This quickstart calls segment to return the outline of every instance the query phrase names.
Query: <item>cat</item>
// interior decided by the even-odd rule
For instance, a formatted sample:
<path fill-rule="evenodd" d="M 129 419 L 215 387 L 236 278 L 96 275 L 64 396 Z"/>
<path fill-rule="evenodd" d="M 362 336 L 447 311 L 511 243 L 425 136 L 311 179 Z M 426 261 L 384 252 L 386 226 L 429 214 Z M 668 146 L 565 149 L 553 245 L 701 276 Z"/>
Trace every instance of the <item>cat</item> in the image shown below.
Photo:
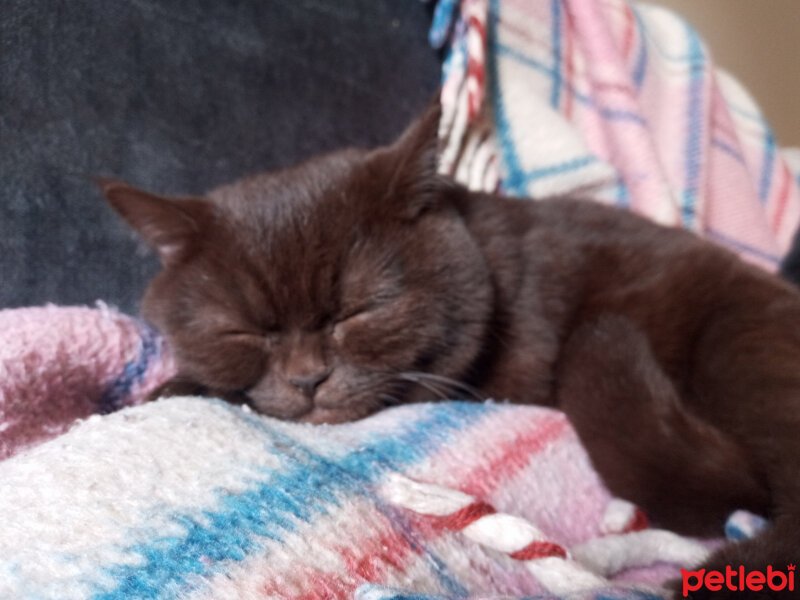
<path fill-rule="evenodd" d="M 164 266 L 143 295 L 143 314 L 165 335 L 175 352 L 179 374 L 155 394 L 206 393 L 248 404 L 260 413 L 298 422 L 337 423 L 360 419 L 390 405 L 451 397 L 507 399 L 559 408 L 571 419 L 596 468 L 612 492 L 641 505 L 657 523 L 685 534 L 718 535 L 728 514 L 739 507 L 772 517 L 772 526 L 752 540 L 725 546 L 706 563 L 707 569 L 744 564 L 750 569 L 781 568 L 800 559 L 800 294 L 792 285 L 687 231 L 659 226 L 629 212 L 576 198 L 528 201 L 469 191 L 437 173 L 438 106 L 431 107 L 391 145 L 372 150 L 349 149 L 314 158 L 295 167 L 248 178 L 200 197 L 164 198 L 112 180 L 99 181 L 108 202 L 158 254 Z"/>

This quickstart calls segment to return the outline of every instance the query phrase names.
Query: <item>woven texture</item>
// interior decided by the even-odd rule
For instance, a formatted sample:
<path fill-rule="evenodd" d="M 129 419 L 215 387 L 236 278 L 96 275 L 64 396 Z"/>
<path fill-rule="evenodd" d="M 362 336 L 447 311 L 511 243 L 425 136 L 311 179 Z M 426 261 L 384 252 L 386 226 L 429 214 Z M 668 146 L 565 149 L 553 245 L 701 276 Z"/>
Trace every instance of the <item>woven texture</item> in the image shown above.
<path fill-rule="evenodd" d="M 603 578 L 596 589 L 558 588 L 561 598 L 662 598 L 661 585 L 692 557 L 680 550 L 698 545 L 672 536 L 673 545 L 649 555 L 653 530 L 626 533 L 626 513 L 609 533 L 609 516 L 619 504 L 604 489 L 570 425 L 559 412 L 536 407 L 450 402 L 394 408 L 352 425 L 314 427 L 278 422 L 214 400 L 181 397 L 136 407 L 143 394 L 174 371 L 173 361 L 157 336 L 139 322 L 105 309 L 49 308 L 0 311 L 0 450 L 9 458 L 0 464 L 0 512 L 13 516 L 0 531 L 0 598 L 109 599 L 360 598 L 553 597 L 552 572 L 528 566 L 538 560 L 572 561 Z M 757 111 L 734 81 L 714 70 L 697 36 L 671 14 L 650 7 L 579 0 L 468 0 L 438 3 L 431 40 L 449 46 L 443 91 L 445 150 L 441 166 L 472 187 L 536 196 L 579 192 L 598 200 L 626 205 L 661 222 L 684 225 L 738 249 L 743 256 L 771 269 L 787 245 L 798 216 L 798 188 Z M 395 473 L 469 497 L 463 510 L 431 516 L 383 493 Z M 524 545 L 494 549 L 485 528 L 504 514 L 531 524 Z M 730 538 L 748 537 L 765 525 L 759 518 L 739 513 L 726 528 Z M 611 555 L 632 558 L 612 563 Z"/>
<path fill-rule="evenodd" d="M 529 596 L 558 588 L 562 597 L 586 598 L 603 597 L 638 598 L 698 559 L 697 544 L 647 528 L 631 506 L 609 497 L 564 415 L 549 409 L 489 403 L 449 402 L 398 407 L 353 424 L 317 427 L 280 422 L 212 399 L 173 398 L 72 422 L 74 418 L 134 403 L 173 370 L 171 356 L 147 327 L 105 309 L 47 308 L 2 311 L 3 334 L 24 337 L 3 337 L 5 378 L 2 441 L 12 457 L 0 463 L 0 512 L 13 516 L 0 531 L 0 598 L 170 598 L 349 598 L 364 584 L 379 584 L 421 593 Z M 386 486 L 398 472 L 413 481 L 438 487 L 467 502 L 433 515 L 386 492 Z M 581 570 L 597 573 L 598 589 L 574 589 L 553 579 L 565 572 L 565 557 Z M 728 534 L 738 538 L 750 536 L 764 524 L 746 514 L 730 525 Z M 25 437 L 14 433 L 23 421 L 36 435 Z M 531 569 L 530 562 L 555 556 L 562 564 L 540 562 Z"/>
<path fill-rule="evenodd" d="M 0 461 L 26 447 L 64 433 L 73 421 L 96 413 L 105 414 L 140 402 L 148 391 L 174 374 L 174 364 L 160 337 L 144 323 L 103 306 L 96 308 L 47 306 L 0 311 Z"/>
<path fill-rule="evenodd" d="M 800 197 L 794 155 L 777 148 L 773 135 L 751 96 L 729 75 L 715 68 L 708 50 L 689 25 L 664 8 L 615 0 L 467 0 L 438 3 L 431 40 L 447 47 L 442 100 L 445 108 L 442 132 L 448 143 L 441 168 L 475 189 L 494 190 L 499 186 L 506 193 L 534 198 L 572 193 L 626 207 L 664 224 L 685 226 L 740 253 L 745 258 L 773 271 L 789 247 L 800 217 Z"/>
<path fill-rule="evenodd" d="M 328 427 L 294 425 L 258 417 L 217 401 L 174 398 L 86 420 L 64 435 L 0 463 L 0 511 L 15 515 L 0 532 L 0 598 L 120 598 L 348 598 L 364 583 L 377 583 L 428 593 L 533 595 L 546 591 L 521 561 L 487 549 L 455 530 L 382 499 L 379 488 L 392 472 L 471 493 L 501 511 L 527 519 L 555 543 L 566 549 L 603 535 L 602 521 L 609 499 L 566 420 L 556 412 L 530 407 L 458 403 L 401 407 L 352 425 Z M 677 574 L 675 564 L 623 573 L 617 586 L 632 581 L 652 583 Z"/>

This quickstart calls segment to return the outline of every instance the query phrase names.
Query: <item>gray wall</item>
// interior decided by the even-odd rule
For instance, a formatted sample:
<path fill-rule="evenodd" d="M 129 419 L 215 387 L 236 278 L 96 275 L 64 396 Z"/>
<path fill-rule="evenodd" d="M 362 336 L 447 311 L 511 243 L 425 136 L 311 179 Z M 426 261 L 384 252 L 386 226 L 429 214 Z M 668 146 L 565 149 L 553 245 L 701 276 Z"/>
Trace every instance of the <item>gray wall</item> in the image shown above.
<path fill-rule="evenodd" d="M 197 193 L 252 172 L 295 162 L 314 153 L 348 144 L 371 145 L 392 139 L 432 97 L 440 78 L 439 58 L 426 42 L 430 8 L 415 0 L 0 0 L 0 299 L 0 307 L 53 303 L 84 304 L 100 299 L 134 313 L 144 285 L 158 267 L 105 205 L 89 178 L 94 175 L 113 176 L 157 192 Z"/>

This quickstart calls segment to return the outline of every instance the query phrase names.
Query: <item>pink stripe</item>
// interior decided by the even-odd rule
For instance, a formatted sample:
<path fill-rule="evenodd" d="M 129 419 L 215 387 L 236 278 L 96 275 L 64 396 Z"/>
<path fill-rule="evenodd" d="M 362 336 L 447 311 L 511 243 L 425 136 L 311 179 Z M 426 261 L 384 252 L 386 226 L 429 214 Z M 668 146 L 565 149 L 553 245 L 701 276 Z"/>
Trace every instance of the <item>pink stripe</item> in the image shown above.
<path fill-rule="evenodd" d="M 404 572 L 415 554 L 421 550 L 412 547 L 408 540 L 395 528 L 391 522 L 384 519 L 381 530 L 360 538 L 348 535 L 343 537 L 343 542 L 347 544 L 329 549 L 340 557 L 345 565 L 346 572 L 331 571 L 321 566 L 298 565 L 292 572 L 292 580 L 303 582 L 303 589 L 294 597 L 300 600 L 327 600 L 335 598 L 350 598 L 357 587 L 363 583 L 384 581 L 392 571 Z M 286 576 L 276 575 L 260 588 L 265 597 L 286 597 Z M 358 515 L 345 514 L 341 517 L 348 523 L 359 523 Z"/>
<path fill-rule="evenodd" d="M 625 25 L 625 32 L 623 38 L 622 55 L 626 60 L 629 58 L 632 47 L 635 20 L 633 14 L 632 10 L 629 6 L 625 5 L 624 9 Z"/>
<path fill-rule="evenodd" d="M 777 202 L 774 214 L 772 220 L 772 231 L 778 231 L 784 214 L 789 196 L 790 188 L 790 184 L 792 180 L 791 174 L 785 162 L 781 161 L 781 183 L 780 190 L 777 197 Z"/>
<path fill-rule="evenodd" d="M 563 107 L 563 112 L 567 119 L 571 119 L 573 111 L 574 101 L 574 93 L 572 89 L 572 84 L 574 76 L 574 44 L 573 40 L 574 36 L 573 31 L 574 28 L 569 13 L 566 13 L 564 26 L 565 36 L 565 81 L 569 84 L 563 87 L 568 93 L 564 94 Z"/>
<path fill-rule="evenodd" d="M 493 453 L 497 457 L 492 460 L 478 466 L 465 475 L 460 485 L 460 489 L 471 495 L 486 496 L 501 483 L 526 467 L 531 461 L 534 455 L 538 453 L 571 429 L 566 417 L 559 413 L 554 413 L 546 417 L 540 418 L 536 424 L 524 430 L 523 434 L 500 445 Z"/>
<path fill-rule="evenodd" d="M 409 542 L 386 520 L 383 531 L 361 538 L 348 540 L 348 545 L 335 550 L 348 566 L 347 576 L 321 568 L 317 569 L 305 568 L 302 577 L 308 581 L 308 591 L 301 596 L 304 600 L 317 600 L 350 597 L 357 586 L 368 581 L 377 582 L 384 581 L 390 570 L 404 571 L 415 554 Z M 524 427 L 523 433 L 499 446 L 496 451 L 497 457 L 488 463 L 479 465 L 467 471 L 455 486 L 471 494 L 477 490 L 487 495 L 496 489 L 507 479 L 528 465 L 532 457 L 566 432 L 571 430 L 565 417 L 558 412 L 546 415 L 538 415 L 530 421 L 530 427 Z M 420 518 L 415 531 L 427 542 L 433 541 L 448 530 L 436 527 L 429 519 Z M 358 517 L 354 515 L 342 515 L 345 522 L 357 521 Z M 480 432 L 472 428 L 469 435 L 480 436 Z M 268 588 L 274 592 L 276 583 L 272 581 Z M 491 420 L 485 425 L 498 425 Z M 408 517 L 415 518 L 414 513 L 408 513 Z M 370 578 L 365 580 L 364 574 L 369 574 Z"/>

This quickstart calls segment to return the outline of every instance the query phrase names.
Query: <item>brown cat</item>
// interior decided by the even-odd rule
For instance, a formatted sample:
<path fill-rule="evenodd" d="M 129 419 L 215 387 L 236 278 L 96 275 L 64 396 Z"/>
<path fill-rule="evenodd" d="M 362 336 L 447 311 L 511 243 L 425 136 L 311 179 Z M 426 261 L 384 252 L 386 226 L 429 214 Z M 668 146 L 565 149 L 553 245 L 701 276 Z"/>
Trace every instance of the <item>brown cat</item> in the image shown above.
<path fill-rule="evenodd" d="M 253 177 L 212 192 L 205 198 L 165 199 L 116 182 L 101 182 L 108 201 L 160 255 L 164 268 L 147 290 L 142 311 L 168 338 L 177 355 L 180 375 L 162 391 L 204 391 L 249 404 L 266 415 L 315 423 L 350 421 L 397 403 L 468 395 L 555 406 L 567 412 L 610 490 L 642 505 L 658 523 L 682 532 L 719 535 L 724 518 L 733 509 L 746 508 L 772 517 L 772 527 L 752 541 L 729 545 L 713 557 L 708 567 L 745 564 L 749 569 L 781 568 L 800 559 L 800 293 L 792 286 L 685 231 L 661 227 L 627 212 L 572 198 L 535 202 L 472 193 L 436 174 L 438 110 L 431 109 L 392 146 L 371 151 L 347 150 L 320 157 L 294 168 Z"/>

